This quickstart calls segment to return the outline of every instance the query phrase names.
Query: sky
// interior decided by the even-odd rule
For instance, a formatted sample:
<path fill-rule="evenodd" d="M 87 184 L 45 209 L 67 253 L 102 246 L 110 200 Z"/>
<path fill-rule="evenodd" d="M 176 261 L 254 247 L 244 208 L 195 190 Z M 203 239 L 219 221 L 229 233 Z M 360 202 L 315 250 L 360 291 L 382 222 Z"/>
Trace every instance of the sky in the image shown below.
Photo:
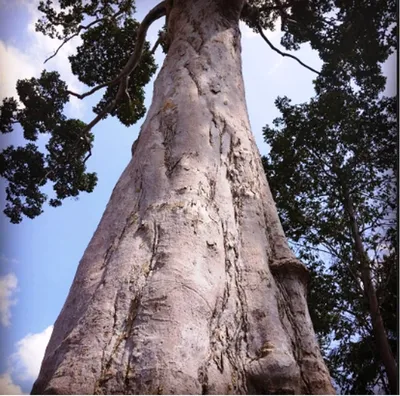
<path fill-rule="evenodd" d="M 2 212 L 5 203 L 4 180 L 0 181 L 0 237 L 0 394 L 28 394 L 38 374 L 45 349 L 52 331 L 52 326 L 62 308 L 73 279 L 78 264 L 99 222 L 114 186 L 130 158 L 132 144 L 136 138 L 144 119 L 128 129 L 114 119 L 108 118 L 94 128 L 95 144 L 87 164 L 89 172 L 97 171 L 99 182 L 93 193 L 80 195 L 79 199 L 67 199 L 60 208 L 45 207 L 44 213 L 34 220 L 26 219 L 19 225 L 11 224 Z M 35 32 L 34 25 L 39 16 L 37 9 L 39 0 L 0 0 L 0 99 L 16 95 L 15 84 L 18 79 L 38 77 L 43 69 L 58 71 L 71 90 L 84 93 L 85 87 L 71 73 L 67 56 L 73 54 L 79 42 L 78 38 L 66 44 L 57 56 L 44 65 L 44 60 L 53 53 L 59 43 Z M 242 24 L 242 43 L 243 70 L 250 121 L 261 154 L 266 154 L 267 146 L 262 137 L 262 128 L 280 114 L 273 104 L 277 96 L 288 96 L 295 103 L 304 102 L 314 95 L 312 83 L 315 75 L 292 59 L 280 55 L 270 49 L 261 37 Z M 66 108 L 67 116 L 90 122 L 94 116 L 91 110 L 98 96 L 82 101 L 74 98 Z M 317 55 L 307 44 L 294 54 L 317 71 L 322 64 Z M 393 55 L 383 68 L 388 78 L 386 95 L 394 95 L 396 91 L 395 75 L 396 59 Z M 22 133 L 18 129 L 11 134 L 0 136 L 1 149 L 11 144 L 23 145 Z M 157 2 L 153 0 L 136 0 L 137 12 L 134 16 L 140 21 Z M 158 31 L 165 22 L 163 18 L 150 28 L 147 39 L 152 43 L 156 41 Z M 275 46 L 279 47 L 280 35 L 279 30 L 264 32 Z M 151 103 L 153 79 L 146 88 L 146 107 Z M 160 49 L 156 52 L 156 63 L 161 66 L 164 56 Z"/>

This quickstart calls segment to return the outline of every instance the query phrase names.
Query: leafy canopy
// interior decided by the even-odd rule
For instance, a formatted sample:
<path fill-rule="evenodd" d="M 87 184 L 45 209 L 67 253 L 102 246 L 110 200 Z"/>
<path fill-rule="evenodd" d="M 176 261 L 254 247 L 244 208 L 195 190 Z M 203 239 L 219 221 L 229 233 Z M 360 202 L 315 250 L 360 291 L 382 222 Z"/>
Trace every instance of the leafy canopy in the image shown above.
<path fill-rule="evenodd" d="M 97 182 L 96 173 L 86 172 L 86 161 L 90 157 L 94 136 L 86 124 L 78 119 L 68 119 L 65 115 L 65 106 L 72 96 L 79 96 L 70 91 L 57 72 L 49 72 L 44 70 L 39 78 L 20 80 L 16 83 L 18 98 L 5 98 L 0 108 L 0 132 L 9 133 L 21 126 L 27 145 L 19 147 L 9 146 L 0 155 L 0 175 L 8 181 L 6 192 L 7 205 L 4 212 L 13 223 L 19 223 L 23 216 L 33 218 L 43 213 L 43 206 L 46 201 L 52 206 L 60 206 L 65 198 L 78 196 L 81 191 L 92 192 Z M 131 15 L 135 11 L 132 0 L 94 0 L 87 2 L 72 0 L 59 1 L 61 10 L 57 12 L 53 0 L 41 1 L 39 8 L 44 15 L 36 25 L 36 30 L 48 36 L 66 42 L 81 33 L 82 44 L 77 49 L 77 54 L 69 58 L 73 74 L 82 82 L 90 87 L 108 83 L 127 62 L 134 46 L 139 24 Z M 110 113 L 128 127 L 145 115 L 144 96 L 144 88 L 156 70 L 153 56 L 150 51 L 149 43 L 145 42 L 140 63 L 135 72 L 128 80 L 124 94 Z M 118 85 L 107 85 L 105 92 L 93 111 L 100 116 L 106 106 L 116 95 Z M 49 137 L 44 154 L 36 143 L 41 135 Z M 48 182 L 54 191 L 53 197 L 48 197 L 42 190 Z"/>
<path fill-rule="evenodd" d="M 395 49 L 395 3 L 391 2 L 346 2 L 324 3 L 330 16 L 319 21 L 306 12 L 304 29 L 287 18 L 287 32 L 282 39 L 282 44 L 292 49 L 303 41 L 297 35 L 301 29 L 325 62 L 314 83 L 316 94 L 308 103 L 293 105 L 288 97 L 277 98 L 276 105 L 282 115 L 264 128 L 265 141 L 271 146 L 269 156 L 263 158 L 263 163 L 285 232 L 302 259 L 307 262 L 312 275 L 309 298 L 311 316 L 331 373 L 343 393 L 370 394 L 380 387 L 389 392 L 389 387 L 369 319 L 370 314 L 362 284 L 360 267 L 346 207 L 346 194 L 350 194 L 355 210 L 364 248 L 368 253 L 372 275 L 389 341 L 394 353 L 397 345 L 395 297 L 397 292 L 390 278 L 397 270 L 396 234 L 395 229 L 397 158 L 398 153 L 397 144 L 396 99 L 382 96 L 386 79 L 382 74 L 381 65 Z M 317 2 L 309 2 L 308 8 L 312 9 Z"/>

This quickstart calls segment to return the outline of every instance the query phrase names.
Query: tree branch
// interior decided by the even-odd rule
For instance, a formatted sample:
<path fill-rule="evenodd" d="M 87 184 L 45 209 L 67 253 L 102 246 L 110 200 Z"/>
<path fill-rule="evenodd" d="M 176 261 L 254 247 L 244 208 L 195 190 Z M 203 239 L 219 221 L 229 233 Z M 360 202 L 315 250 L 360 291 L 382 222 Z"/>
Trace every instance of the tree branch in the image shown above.
<path fill-rule="evenodd" d="M 120 10 L 110 17 L 104 17 L 93 21 L 87 25 L 85 26 L 81 25 L 78 27 L 78 31 L 65 39 L 51 56 L 47 58 L 44 62 L 45 63 L 51 59 L 56 56 L 63 46 L 73 38 L 79 35 L 82 30 L 86 30 L 97 23 L 104 21 L 102 20 L 110 19 L 114 19 L 116 18 L 124 12 Z"/>
<path fill-rule="evenodd" d="M 109 81 L 98 85 L 92 89 L 82 94 L 79 94 L 69 90 L 67 90 L 67 93 L 78 98 L 82 100 L 83 99 L 86 97 L 91 95 L 101 89 L 106 87 L 115 85 L 122 79 L 120 78 L 122 77 L 118 76 L 112 80 Z"/>
<path fill-rule="evenodd" d="M 272 49 L 284 57 L 289 57 L 295 60 L 304 67 L 313 72 L 319 75 L 320 73 L 314 69 L 304 63 L 296 57 L 292 55 L 281 51 L 273 45 L 265 35 L 259 23 L 257 23 L 257 27 L 258 31 L 264 40 L 270 47 Z"/>
<path fill-rule="evenodd" d="M 321 161 L 333 174 L 331 174 L 322 166 L 321 170 L 328 178 L 332 178 L 337 179 L 337 172 L 335 172 L 333 168 L 330 164 L 325 161 L 322 155 L 318 155 L 312 150 L 308 147 L 304 146 L 304 148 L 306 148 L 309 154 L 311 154 L 317 161 Z M 332 160 L 333 159 L 329 156 L 330 159 Z"/>
<path fill-rule="evenodd" d="M 158 38 L 150 52 L 153 56 L 157 48 L 161 43 L 161 37 L 158 37 Z"/>
<path fill-rule="evenodd" d="M 92 93 L 104 86 L 110 85 L 114 85 L 120 81 L 120 84 L 115 98 L 107 104 L 104 108 L 86 127 L 83 131 L 84 136 L 103 118 L 115 108 L 118 102 L 125 93 L 130 100 L 130 97 L 128 91 L 129 76 L 135 69 L 139 63 L 141 56 L 148 28 L 154 21 L 166 14 L 165 0 L 153 8 L 146 16 L 143 20 L 138 30 L 135 48 L 133 53 L 124 67 L 118 76 L 108 84 L 101 84 L 100 86 L 93 88 L 90 92 Z M 91 93 L 87 93 L 79 96 L 82 98 L 89 95 Z"/>
<path fill-rule="evenodd" d="M 71 95 L 82 99 L 86 97 L 91 95 L 97 91 L 105 87 L 114 85 L 121 81 L 125 77 L 130 75 L 134 71 L 138 64 L 140 60 L 146 36 L 147 31 L 150 25 L 156 20 L 164 16 L 166 12 L 166 8 L 165 1 L 162 1 L 150 11 L 143 20 L 139 27 L 136 40 L 134 51 L 128 60 L 128 61 L 117 77 L 112 80 L 105 83 L 100 84 L 83 94 L 78 94 L 71 91 L 66 91 Z"/>
<path fill-rule="evenodd" d="M 126 91 L 127 87 L 127 78 L 121 82 L 119 86 L 118 91 L 115 97 L 112 101 L 108 102 L 107 104 L 101 112 L 84 128 L 83 133 L 85 135 L 103 118 L 115 108 L 118 102 Z"/>
<path fill-rule="evenodd" d="M 45 59 L 44 64 L 56 56 L 63 46 L 69 41 L 73 38 L 79 35 L 80 31 L 80 28 L 77 32 L 65 39 L 51 56 Z"/>
<path fill-rule="evenodd" d="M 309 245 L 306 245 L 301 243 L 295 242 L 292 240 L 290 240 L 290 244 L 297 246 L 304 249 L 308 249 L 331 255 L 332 256 L 336 257 L 337 259 L 342 260 L 342 257 L 339 255 L 330 250 L 326 250 Z"/>

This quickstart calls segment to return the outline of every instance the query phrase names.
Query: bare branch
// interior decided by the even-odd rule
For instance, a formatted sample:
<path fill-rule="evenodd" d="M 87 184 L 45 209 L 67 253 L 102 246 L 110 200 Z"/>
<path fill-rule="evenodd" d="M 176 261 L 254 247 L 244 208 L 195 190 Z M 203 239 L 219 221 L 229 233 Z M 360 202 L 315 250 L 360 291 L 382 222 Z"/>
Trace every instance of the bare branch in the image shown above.
<path fill-rule="evenodd" d="M 161 43 L 161 37 L 158 37 L 158 38 L 150 52 L 153 56 L 157 48 Z"/>
<path fill-rule="evenodd" d="M 79 29 L 79 31 L 70 36 L 63 41 L 53 54 L 44 61 L 44 64 L 50 60 L 58 54 L 58 53 L 65 44 L 73 38 L 79 35 L 80 31 Z"/>
<path fill-rule="evenodd" d="M 342 260 L 342 257 L 339 255 L 330 250 L 326 250 L 312 246 L 303 244 L 301 243 L 294 242 L 293 240 L 290 240 L 290 244 L 297 246 L 304 249 L 308 249 L 331 255 L 341 260 Z"/>
<path fill-rule="evenodd" d="M 127 96 L 130 107 L 132 103 L 132 101 L 131 96 L 130 96 L 128 88 L 129 84 L 129 76 L 126 77 L 125 90 L 125 95 Z"/>
<path fill-rule="evenodd" d="M 86 97 L 91 95 L 99 90 L 108 86 L 112 86 L 117 84 L 121 79 L 120 75 L 112 80 L 98 85 L 92 89 L 82 94 L 79 94 L 69 90 L 67 90 L 67 93 L 80 99 L 84 99 Z"/>
<path fill-rule="evenodd" d="M 91 147 L 90 143 L 88 143 L 88 153 L 84 160 L 83 159 L 83 164 L 85 164 L 89 158 L 90 158 L 92 154 Z"/>
<path fill-rule="evenodd" d="M 120 83 L 119 88 L 117 94 L 113 100 L 109 102 L 108 103 L 100 113 L 87 125 L 83 131 L 84 136 L 85 135 L 103 118 L 114 109 L 120 99 L 125 92 L 126 90 L 126 79 Z"/>
<path fill-rule="evenodd" d="M 273 45 L 265 35 L 259 23 L 257 23 L 257 28 L 260 34 L 264 40 L 270 47 L 272 49 L 284 57 L 289 57 L 295 60 L 300 64 L 309 70 L 319 75 L 320 73 L 314 69 L 304 63 L 296 57 L 292 55 L 281 51 Z"/>

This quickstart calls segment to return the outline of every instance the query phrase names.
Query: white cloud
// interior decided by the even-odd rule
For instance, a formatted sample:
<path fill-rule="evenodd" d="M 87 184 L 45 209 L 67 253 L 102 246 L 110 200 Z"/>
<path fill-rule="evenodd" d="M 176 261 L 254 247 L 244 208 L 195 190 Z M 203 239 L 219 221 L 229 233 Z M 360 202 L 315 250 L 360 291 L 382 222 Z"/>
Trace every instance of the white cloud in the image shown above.
<path fill-rule="evenodd" d="M 10 374 L 8 373 L 4 373 L 0 375 L 0 394 L 5 395 L 19 395 L 23 394 L 22 390 L 18 385 L 14 384 Z"/>
<path fill-rule="evenodd" d="M 41 333 L 28 334 L 16 344 L 17 350 L 11 357 L 10 361 L 12 366 L 11 367 L 12 372 L 16 374 L 21 380 L 29 380 L 34 381 L 38 376 L 46 348 L 53 330 L 53 326 L 49 326 Z"/>
<path fill-rule="evenodd" d="M 43 359 L 46 348 L 53 330 L 53 326 L 49 326 L 43 332 L 31 334 L 31 332 L 15 344 L 16 348 L 16 352 L 11 355 L 8 359 L 8 370 L 4 373 L 0 375 L 0 394 L 7 394 L 11 395 L 24 394 L 20 386 L 14 383 L 13 379 L 21 381 L 28 382 L 34 382 L 39 374 L 41 363 Z"/>
<path fill-rule="evenodd" d="M 9 45 L 0 40 L 0 96 L 2 100 L 5 97 L 16 96 L 16 91 L 15 86 L 17 80 L 39 75 L 40 70 L 37 64 L 31 62 L 31 60 L 29 56 L 21 51 L 17 48 Z"/>
<path fill-rule="evenodd" d="M 1 277 L 0 278 L 0 323 L 6 327 L 10 325 L 11 313 L 11 306 L 16 304 L 17 300 L 13 299 L 13 295 L 17 290 L 18 280 L 14 273 L 10 273 Z"/>
<path fill-rule="evenodd" d="M 75 38 L 66 43 L 55 57 L 50 60 L 45 64 L 43 63 L 48 57 L 54 53 L 61 43 L 61 40 L 53 39 L 35 31 L 35 23 L 42 16 L 38 9 L 39 0 L 20 0 L 14 5 L 17 7 L 23 5 L 24 12 L 28 12 L 29 20 L 26 31 L 19 33 L 20 40 L 24 42 L 24 48 L 19 48 L 12 44 L 0 40 L 0 98 L 7 96 L 15 95 L 15 84 L 18 79 L 32 77 L 38 77 L 43 69 L 58 71 L 70 90 L 78 92 L 83 91 L 84 87 L 71 72 L 67 57 L 75 52 L 76 47 L 80 44 L 80 38 Z M 83 102 L 76 98 L 70 98 L 71 109 L 75 117 L 82 117 L 84 108 Z"/>

